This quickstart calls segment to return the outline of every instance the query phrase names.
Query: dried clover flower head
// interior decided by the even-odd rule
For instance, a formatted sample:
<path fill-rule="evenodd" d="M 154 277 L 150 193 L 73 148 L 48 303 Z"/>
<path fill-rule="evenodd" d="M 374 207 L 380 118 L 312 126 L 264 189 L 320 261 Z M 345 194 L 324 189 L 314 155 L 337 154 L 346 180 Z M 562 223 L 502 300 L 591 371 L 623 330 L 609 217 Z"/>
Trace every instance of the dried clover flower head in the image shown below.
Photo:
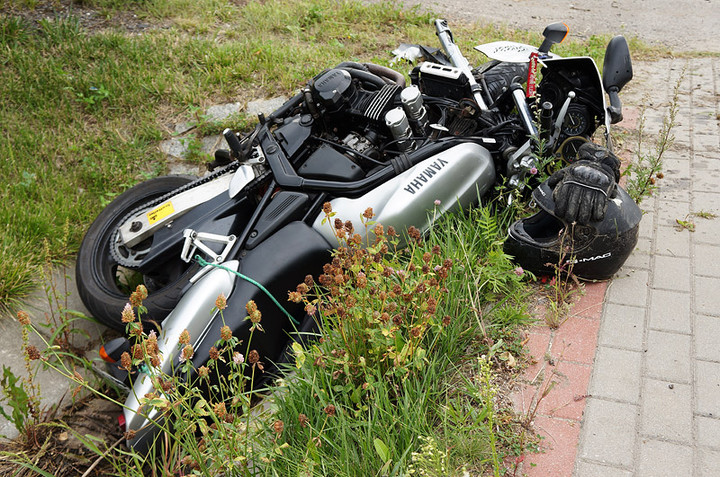
<path fill-rule="evenodd" d="M 258 308 L 256 304 L 252 299 L 246 305 L 246 310 L 250 319 L 252 323 L 260 323 L 262 315 Z"/>
<path fill-rule="evenodd" d="M 180 335 L 179 339 L 179 343 L 183 345 L 188 345 L 190 341 L 190 335 L 187 329 L 184 329 Z"/>
<path fill-rule="evenodd" d="M 156 355 L 159 351 L 159 347 L 157 339 L 157 334 L 153 329 L 149 334 L 145 342 L 145 346 L 148 354 L 152 356 Z"/>
<path fill-rule="evenodd" d="M 300 413 L 298 416 L 298 419 L 300 424 L 303 428 L 307 427 L 309 420 L 309 418 L 304 413 Z"/>
<path fill-rule="evenodd" d="M 229 341 L 232 337 L 232 331 L 228 325 L 224 325 L 221 329 L 220 333 L 221 339 L 225 341 Z"/>
<path fill-rule="evenodd" d="M 31 322 L 29 314 L 27 312 L 20 310 L 22 311 L 18 311 L 17 316 L 17 318 L 21 325 L 30 325 Z"/>
<path fill-rule="evenodd" d="M 368 207 L 363 213 L 363 217 L 364 217 L 367 219 L 372 219 L 372 218 L 374 215 L 373 209 L 370 207 Z"/>
<path fill-rule="evenodd" d="M 322 209 L 325 214 L 330 214 L 332 211 L 332 207 L 330 203 L 331 202 L 325 202 Z"/>
<path fill-rule="evenodd" d="M 210 359 L 214 360 L 218 360 L 219 356 L 219 352 L 217 348 L 214 346 L 212 347 L 211 347 L 209 351 L 209 355 Z"/>
<path fill-rule="evenodd" d="M 248 361 L 250 364 L 254 364 L 258 362 L 260 358 L 258 351 L 254 350 L 251 350 L 248 354 Z"/>
<path fill-rule="evenodd" d="M 215 305 L 218 310 L 224 310 L 227 306 L 227 299 L 223 293 L 221 293 L 217 298 L 215 302 Z"/>
<path fill-rule="evenodd" d="M 145 352 L 143 347 L 139 344 L 135 344 L 132 348 L 132 355 L 133 359 L 140 360 L 144 359 L 145 355 Z"/>
<path fill-rule="evenodd" d="M 215 413 L 220 419 L 224 419 L 224 418 L 227 414 L 225 403 L 221 402 L 222 403 L 218 403 L 213 406 L 213 409 Z"/>
<path fill-rule="evenodd" d="M 121 365 L 121 367 L 127 371 L 130 371 L 132 366 L 132 361 L 129 353 L 127 351 L 122 353 L 120 361 Z"/>
<path fill-rule="evenodd" d="M 421 240 L 421 234 L 419 229 L 418 229 L 414 226 L 410 226 L 408 229 L 408 235 L 413 239 L 418 242 Z"/>
<path fill-rule="evenodd" d="M 334 405 L 330 404 L 324 408 L 324 412 L 329 416 L 331 416 L 331 417 L 336 415 L 336 408 Z"/>
<path fill-rule="evenodd" d="M 273 428 L 276 434 L 280 434 L 282 433 L 284 428 L 284 424 L 282 420 L 276 420 L 273 425 Z"/>
<path fill-rule="evenodd" d="M 194 354 L 194 350 L 192 346 L 192 345 L 187 344 L 182 350 L 181 355 L 181 361 L 188 360 L 192 358 Z"/>
<path fill-rule="evenodd" d="M 29 345 L 26 347 L 26 351 L 27 357 L 31 360 L 37 360 L 41 358 L 41 355 L 38 349 L 33 345 Z"/>
<path fill-rule="evenodd" d="M 136 292 L 141 300 L 147 299 L 148 295 L 148 291 L 145 285 L 141 284 L 139 284 L 136 288 Z"/>
<path fill-rule="evenodd" d="M 134 322 L 135 318 L 135 316 L 133 308 L 131 304 L 132 303 L 127 303 L 124 308 L 121 314 L 121 319 L 123 323 L 130 323 Z"/>
<path fill-rule="evenodd" d="M 262 315 L 260 311 L 258 309 L 251 314 L 250 315 L 250 319 L 252 323 L 256 324 L 260 322 L 261 320 Z"/>
<path fill-rule="evenodd" d="M 209 368 L 208 368 L 205 366 L 200 366 L 202 367 L 198 368 L 198 374 L 200 378 L 208 378 L 209 374 Z"/>
<path fill-rule="evenodd" d="M 148 297 L 148 293 L 147 288 L 141 284 L 136 287 L 136 289 L 130 296 L 130 302 L 133 307 L 138 307 L 142 306 L 142 301 Z"/>

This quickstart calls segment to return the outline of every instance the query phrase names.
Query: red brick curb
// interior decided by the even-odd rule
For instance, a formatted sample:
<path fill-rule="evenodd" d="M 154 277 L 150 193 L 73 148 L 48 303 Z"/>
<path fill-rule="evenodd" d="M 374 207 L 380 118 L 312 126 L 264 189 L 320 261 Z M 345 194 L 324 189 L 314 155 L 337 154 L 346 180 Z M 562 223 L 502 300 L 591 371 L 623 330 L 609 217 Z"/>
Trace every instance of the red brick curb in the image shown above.
<path fill-rule="evenodd" d="M 567 320 L 553 331 L 546 325 L 537 325 L 532 328 L 526 345 L 533 362 L 524 372 L 521 379 L 523 384 L 513 397 L 516 410 L 521 416 L 532 417 L 533 428 L 541 438 L 540 453 L 528 454 L 524 458 L 520 475 L 531 477 L 570 477 L 573 472 L 581 425 L 596 348 L 605 294 L 609 282 L 585 283 L 585 294 L 572 306 Z"/>

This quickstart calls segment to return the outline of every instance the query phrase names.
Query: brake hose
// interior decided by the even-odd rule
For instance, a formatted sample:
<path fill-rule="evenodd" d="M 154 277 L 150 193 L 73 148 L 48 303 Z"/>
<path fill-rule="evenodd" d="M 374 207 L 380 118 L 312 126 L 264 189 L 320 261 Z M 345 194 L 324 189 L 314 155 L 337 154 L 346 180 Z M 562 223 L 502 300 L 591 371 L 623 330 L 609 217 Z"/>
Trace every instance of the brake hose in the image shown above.
<path fill-rule="evenodd" d="M 288 318 L 296 326 L 300 326 L 300 324 L 277 300 L 262 284 L 247 276 L 222 265 L 208 262 L 198 255 L 196 255 L 195 260 L 200 266 L 204 267 L 208 265 L 234 274 L 240 278 L 256 286 L 267 295 Z"/>

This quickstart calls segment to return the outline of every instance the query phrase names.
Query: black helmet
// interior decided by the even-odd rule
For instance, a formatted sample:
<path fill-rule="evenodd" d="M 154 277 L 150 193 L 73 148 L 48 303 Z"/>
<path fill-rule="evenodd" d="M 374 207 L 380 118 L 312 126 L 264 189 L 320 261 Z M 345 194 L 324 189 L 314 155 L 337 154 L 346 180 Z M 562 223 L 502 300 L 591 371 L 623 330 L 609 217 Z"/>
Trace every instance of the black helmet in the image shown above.
<path fill-rule="evenodd" d="M 555 205 L 551 188 L 545 182 L 533 191 L 533 198 L 541 210 L 532 216 L 518 220 L 510 226 L 504 246 L 504 252 L 514 257 L 514 261 L 529 271 L 539 275 L 553 274 L 556 269 L 553 265 L 563 267 L 566 271 L 572 264 L 572 273 L 580 278 L 591 280 L 609 279 L 618 271 L 633 250 L 638 240 L 638 233 L 642 212 L 638 206 L 622 188 L 618 187 L 616 197 L 608 200 L 607 210 L 602 220 L 588 223 L 589 225 L 569 224 L 555 214 Z M 560 252 L 562 244 L 566 245 L 562 264 L 560 264 Z"/>

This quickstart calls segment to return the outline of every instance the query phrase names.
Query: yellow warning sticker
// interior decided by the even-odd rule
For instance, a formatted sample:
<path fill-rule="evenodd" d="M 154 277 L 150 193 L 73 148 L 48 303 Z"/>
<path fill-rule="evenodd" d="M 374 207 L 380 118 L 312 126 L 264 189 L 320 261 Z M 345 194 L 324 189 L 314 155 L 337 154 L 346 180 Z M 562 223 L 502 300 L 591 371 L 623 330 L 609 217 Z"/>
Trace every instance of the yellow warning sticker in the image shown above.
<path fill-rule="evenodd" d="M 153 225 L 153 224 L 174 213 L 174 208 L 171 201 L 169 201 L 162 204 L 156 208 L 146 214 L 148 221 L 149 225 Z"/>

